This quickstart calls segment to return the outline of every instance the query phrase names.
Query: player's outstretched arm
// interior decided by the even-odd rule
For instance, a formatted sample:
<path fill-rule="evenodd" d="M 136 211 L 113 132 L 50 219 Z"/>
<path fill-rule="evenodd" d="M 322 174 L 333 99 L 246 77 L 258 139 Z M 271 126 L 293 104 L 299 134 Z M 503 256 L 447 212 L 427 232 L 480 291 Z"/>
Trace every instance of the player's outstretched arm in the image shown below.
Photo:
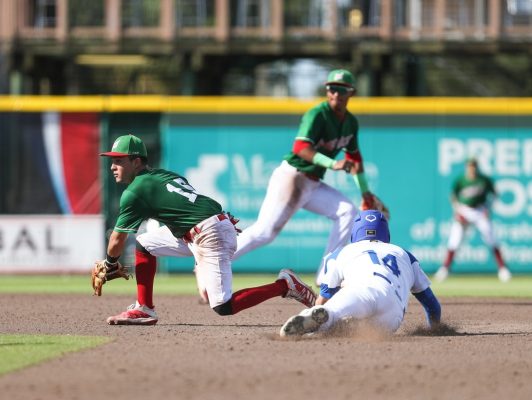
<path fill-rule="evenodd" d="M 439 302 L 432 291 L 430 287 L 419 293 L 412 293 L 416 298 L 422 305 L 424 307 L 428 323 L 430 328 L 434 328 L 440 323 L 441 315 L 441 306 Z"/>
<path fill-rule="evenodd" d="M 316 305 L 323 305 L 340 290 L 340 287 L 330 287 L 326 284 L 322 283 L 320 286 L 320 292 L 316 300 Z"/>

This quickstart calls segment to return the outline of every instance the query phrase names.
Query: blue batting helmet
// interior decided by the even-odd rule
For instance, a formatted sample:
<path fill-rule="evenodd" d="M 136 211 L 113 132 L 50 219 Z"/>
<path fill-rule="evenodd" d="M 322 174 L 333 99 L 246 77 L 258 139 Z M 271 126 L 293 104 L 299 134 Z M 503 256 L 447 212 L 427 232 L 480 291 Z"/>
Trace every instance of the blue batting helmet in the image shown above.
<path fill-rule="evenodd" d="M 360 212 L 355 219 L 351 234 L 351 244 L 363 240 L 377 240 L 388 243 L 390 242 L 390 234 L 387 221 L 381 212 L 374 210 L 366 210 Z"/>

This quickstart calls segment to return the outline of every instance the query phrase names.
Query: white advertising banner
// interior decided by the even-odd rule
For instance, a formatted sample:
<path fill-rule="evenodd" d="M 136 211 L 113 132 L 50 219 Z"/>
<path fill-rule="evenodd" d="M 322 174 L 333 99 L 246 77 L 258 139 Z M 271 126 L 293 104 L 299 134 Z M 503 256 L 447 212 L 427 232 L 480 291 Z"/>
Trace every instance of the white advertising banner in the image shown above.
<path fill-rule="evenodd" d="M 0 220 L 0 273 L 26 273 L 30 272 L 43 273 L 55 271 L 72 272 L 86 272 L 96 260 L 103 258 L 105 254 L 104 245 L 105 234 L 104 219 L 103 215 L 1 215 Z"/>

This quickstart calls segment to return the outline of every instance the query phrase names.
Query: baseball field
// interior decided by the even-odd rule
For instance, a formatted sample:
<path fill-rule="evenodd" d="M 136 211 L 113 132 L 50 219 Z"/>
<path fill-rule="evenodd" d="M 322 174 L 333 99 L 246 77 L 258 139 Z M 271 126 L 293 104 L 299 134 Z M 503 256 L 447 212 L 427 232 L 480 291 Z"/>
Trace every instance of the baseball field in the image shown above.
<path fill-rule="evenodd" d="M 192 399 L 472 399 L 531 399 L 532 392 L 532 277 L 516 276 L 510 283 L 502 284 L 493 276 L 452 276 L 444 283 L 432 285 L 441 302 L 445 324 L 438 333 L 428 334 L 424 329 L 424 315 L 416 300 L 412 298 L 403 325 L 394 336 L 384 336 L 364 325 L 348 326 L 331 336 L 318 336 L 297 340 L 281 340 L 278 336 L 279 328 L 288 317 L 300 311 L 299 303 L 284 299 L 274 299 L 234 316 L 220 317 L 207 306 L 198 304 L 192 275 L 160 276 L 156 278 L 155 301 L 160 320 L 156 327 L 106 326 L 105 318 L 123 311 L 134 299 L 135 287 L 132 281 L 114 281 L 105 285 L 103 297 L 93 297 L 88 276 L 0 276 L 0 301 L 4 315 L 0 327 L 0 392 L 5 399 Z M 274 275 L 236 275 L 234 289 L 270 282 Z"/>

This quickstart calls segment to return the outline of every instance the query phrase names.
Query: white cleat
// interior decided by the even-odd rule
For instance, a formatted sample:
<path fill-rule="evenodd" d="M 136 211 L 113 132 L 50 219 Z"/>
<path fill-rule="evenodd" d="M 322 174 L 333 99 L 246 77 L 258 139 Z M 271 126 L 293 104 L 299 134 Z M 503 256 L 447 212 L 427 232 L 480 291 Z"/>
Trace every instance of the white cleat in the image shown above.
<path fill-rule="evenodd" d="M 286 322 L 281 328 L 280 333 L 280 337 L 295 336 L 300 336 L 317 331 L 324 323 L 328 321 L 329 317 L 328 311 L 323 306 L 316 306 L 312 308 L 304 310 L 299 314 L 291 317 Z"/>
<path fill-rule="evenodd" d="M 449 272 L 448 268 L 441 266 L 437 271 L 433 277 L 434 281 L 438 282 L 442 282 L 448 278 Z"/>
<path fill-rule="evenodd" d="M 500 281 L 505 283 L 511 280 L 512 276 L 512 275 L 509 270 L 505 267 L 503 267 L 498 270 L 498 277 Z"/>

